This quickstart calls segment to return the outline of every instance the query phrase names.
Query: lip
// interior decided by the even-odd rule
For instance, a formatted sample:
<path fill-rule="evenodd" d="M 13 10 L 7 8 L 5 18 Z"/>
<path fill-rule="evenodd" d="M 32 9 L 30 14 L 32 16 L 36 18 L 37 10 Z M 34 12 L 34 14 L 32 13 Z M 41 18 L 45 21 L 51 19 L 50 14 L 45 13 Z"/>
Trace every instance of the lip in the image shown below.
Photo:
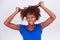
<path fill-rule="evenodd" d="M 34 22 L 30 22 L 28 23 L 32 23 Z"/>
<path fill-rule="evenodd" d="M 33 22 L 31 21 L 28 23 L 33 24 Z"/>

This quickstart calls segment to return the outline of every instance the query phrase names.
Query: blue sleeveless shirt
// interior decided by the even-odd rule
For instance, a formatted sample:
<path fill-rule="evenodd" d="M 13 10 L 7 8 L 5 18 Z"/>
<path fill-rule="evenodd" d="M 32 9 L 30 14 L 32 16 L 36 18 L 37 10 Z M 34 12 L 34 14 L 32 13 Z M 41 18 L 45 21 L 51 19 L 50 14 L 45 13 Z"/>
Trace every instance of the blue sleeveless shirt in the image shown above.
<path fill-rule="evenodd" d="M 31 31 L 27 29 L 25 25 L 20 25 L 20 32 L 23 38 L 23 40 L 41 40 L 41 39 L 42 27 L 40 22 L 39 24 L 35 24 L 35 28 Z"/>

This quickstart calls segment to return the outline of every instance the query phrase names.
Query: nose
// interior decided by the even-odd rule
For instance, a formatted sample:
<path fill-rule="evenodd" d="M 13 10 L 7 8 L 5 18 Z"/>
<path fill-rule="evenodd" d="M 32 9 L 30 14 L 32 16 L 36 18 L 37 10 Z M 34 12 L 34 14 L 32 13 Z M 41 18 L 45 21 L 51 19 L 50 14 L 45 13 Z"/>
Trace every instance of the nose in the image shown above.
<path fill-rule="evenodd" d="M 29 22 L 30 21 L 33 19 L 29 18 Z"/>
<path fill-rule="evenodd" d="M 28 21 L 32 21 L 32 18 L 29 18 Z"/>

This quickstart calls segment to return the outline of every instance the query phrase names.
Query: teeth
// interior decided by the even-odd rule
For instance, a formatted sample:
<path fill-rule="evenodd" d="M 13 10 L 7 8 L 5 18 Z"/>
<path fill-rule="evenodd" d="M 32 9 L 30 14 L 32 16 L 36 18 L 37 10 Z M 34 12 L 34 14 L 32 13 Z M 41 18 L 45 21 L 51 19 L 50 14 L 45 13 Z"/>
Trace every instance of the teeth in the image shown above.
<path fill-rule="evenodd" d="M 33 22 L 30 22 L 30 24 L 33 24 Z"/>

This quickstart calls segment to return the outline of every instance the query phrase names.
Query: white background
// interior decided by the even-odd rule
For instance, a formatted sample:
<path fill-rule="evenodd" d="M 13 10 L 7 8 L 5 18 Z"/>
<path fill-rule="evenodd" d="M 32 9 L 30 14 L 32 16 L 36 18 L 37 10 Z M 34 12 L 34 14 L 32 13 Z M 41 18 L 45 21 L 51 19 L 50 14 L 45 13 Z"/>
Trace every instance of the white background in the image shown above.
<path fill-rule="evenodd" d="M 19 31 L 11 29 L 5 26 L 3 23 L 8 17 L 9 16 L 15 11 L 16 6 L 20 7 L 21 8 L 26 7 L 30 5 L 34 5 L 38 4 L 41 0 L 4 0 L 0 0 L 0 40 L 22 40 L 23 39 Z M 60 19 L 60 0 L 42 0 L 43 1 L 44 1 L 45 6 L 51 10 L 53 12 L 55 12 L 53 13 L 57 16 L 56 17 L 55 21 L 48 26 L 44 29 L 43 30 L 42 36 L 42 40 L 60 40 L 60 24 L 59 26 L 60 22 L 59 23 Z M 26 23 L 25 19 L 24 22 L 21 22 L 20 14 L 17 14 L 13 20 L 12 19 L 12 23 L 18 24 L 22 23 L 20 24 L 26 24 Z M 41 14 L 42 16 L 39 21 L 36 22 L 36 23 L 44 21 L 49 17 L 45 11 L 41 9 Z"/>

